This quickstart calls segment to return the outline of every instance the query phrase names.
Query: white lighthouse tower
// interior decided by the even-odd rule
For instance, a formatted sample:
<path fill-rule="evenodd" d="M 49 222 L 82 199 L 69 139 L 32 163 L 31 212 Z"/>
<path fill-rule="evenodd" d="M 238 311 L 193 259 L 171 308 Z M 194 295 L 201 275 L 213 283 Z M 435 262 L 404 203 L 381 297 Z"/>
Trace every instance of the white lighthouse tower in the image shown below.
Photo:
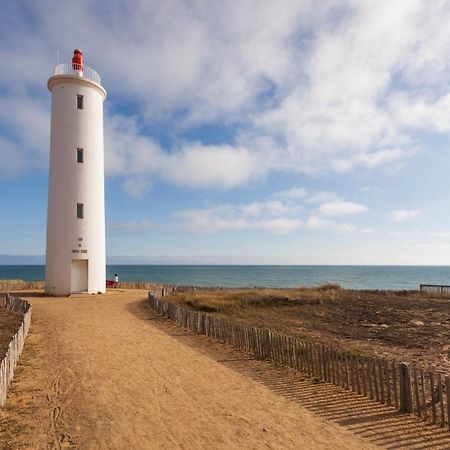
<path fill-rule="evenodd" d="M 49 295 L 68 295 L 79 292 L 94 293 L 105 293 L 106 276 L 105 235 L 104 180 L 103 103 L 106 97 L 106 91 L 101 85 L 100 76 L 92 69 L 83 65 L 82 52 L 75 49 L 72 63 L 56 65 L 55 75 L 49 78 L 47 85 L 52 94 L 50 160 L 47 228 L 45 290 Z"/>

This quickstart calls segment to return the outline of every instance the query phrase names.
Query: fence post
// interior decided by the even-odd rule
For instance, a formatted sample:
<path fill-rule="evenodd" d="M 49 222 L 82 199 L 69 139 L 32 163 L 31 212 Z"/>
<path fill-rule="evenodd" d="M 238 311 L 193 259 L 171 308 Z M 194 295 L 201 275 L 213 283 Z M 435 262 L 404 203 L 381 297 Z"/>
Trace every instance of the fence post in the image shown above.
<path fill-rule="evenodd" d="M 412 386 L 411 379 L 411 369 L 409 364 L 405 363 L 399 363 L 399 375 L 400 387 L 399 391 L 400 397 L 400 412 L 412 412 L 413 410 Z"/>

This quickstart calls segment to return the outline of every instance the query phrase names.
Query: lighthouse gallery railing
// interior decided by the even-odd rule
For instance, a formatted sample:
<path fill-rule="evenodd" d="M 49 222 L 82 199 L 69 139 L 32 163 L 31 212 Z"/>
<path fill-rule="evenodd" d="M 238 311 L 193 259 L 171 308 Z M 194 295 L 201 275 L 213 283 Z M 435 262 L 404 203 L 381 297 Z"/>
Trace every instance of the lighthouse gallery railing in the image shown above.
<path fill-rule="evenodd" d="M 95 70 L 88 66 L 78 67 L 74 68 L 74 66 L 78 66 L 78 64 L 68 63 L 58 64 L 55 68 L 54 75 L 72 75 L 82 77 L 88 79 L 97 83 L 101 85 L 101 78 L 99 74 Z"/>

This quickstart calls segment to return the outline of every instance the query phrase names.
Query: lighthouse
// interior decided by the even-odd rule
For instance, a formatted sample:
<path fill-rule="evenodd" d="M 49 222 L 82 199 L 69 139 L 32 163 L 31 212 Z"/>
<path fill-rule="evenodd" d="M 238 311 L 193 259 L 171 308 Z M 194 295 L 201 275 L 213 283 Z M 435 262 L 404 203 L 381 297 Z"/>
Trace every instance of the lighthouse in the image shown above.
<path fill-rule="evenodd" d="M 55 74 L 49 78 L 47 85 L 52 96 L 51 111 L 51 129 L 46 253 L 45 292 L 51 295 L 69 295 L 73 293 L 104 293 L 106 282 L 104 183 L 103 103 L 106 97 L 106 91 L 101 85 L 100 76 L 92 69 L 84 65 L 82 52 L 76 48 L 71 63 L 59 64 L 55 67 Z"/>

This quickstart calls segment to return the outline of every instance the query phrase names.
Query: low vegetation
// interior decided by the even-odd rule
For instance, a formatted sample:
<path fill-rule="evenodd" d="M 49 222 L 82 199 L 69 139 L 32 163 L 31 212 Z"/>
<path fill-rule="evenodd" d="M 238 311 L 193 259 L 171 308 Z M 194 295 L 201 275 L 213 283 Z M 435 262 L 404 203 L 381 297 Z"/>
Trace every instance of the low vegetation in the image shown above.
<path fill-rule="evenodd" d="M 279 289 L 217 290 L 185 291 L 177 292 L 169 298 L 194 310 L 206 312 L 218 312 L 226 314 L 230 314 L 237 313 L 242 310 L 265 308 L 276 308 L 282 306 L 290 306 L 301 303 L 319 303 L 326 300 L 338 298 L 342 296 L 343 290 L 339 285 L 332 284 L 328 284 L 315 288 Z"/>
<path fill-rule="evenodd" d="M 7 312 L 5 308 L 0 307 L 0 360 L 4 357 L 7 351 L 10 342 L 15 334 L 19 328 L 21 324 L 22 318 L 22 314 L 17 312 Z"/>
<path fill-rule="evenodd" d="M 450 294 L 422 293 L 418 291 L 370 291 L 346 290 L 335 284 L 328 284 L 319 287 L 311 288 L 279 289 L 209 290 L 181 291 L 171 294 L 167 299 L 194 310 L 210 313 L 220 317 L 254 326 L 265 327 L 296 337 L 318 341 L 328 345 L 336 345 L 361 353 L 417 362 L 421 366 L 450 371 Z"/>

